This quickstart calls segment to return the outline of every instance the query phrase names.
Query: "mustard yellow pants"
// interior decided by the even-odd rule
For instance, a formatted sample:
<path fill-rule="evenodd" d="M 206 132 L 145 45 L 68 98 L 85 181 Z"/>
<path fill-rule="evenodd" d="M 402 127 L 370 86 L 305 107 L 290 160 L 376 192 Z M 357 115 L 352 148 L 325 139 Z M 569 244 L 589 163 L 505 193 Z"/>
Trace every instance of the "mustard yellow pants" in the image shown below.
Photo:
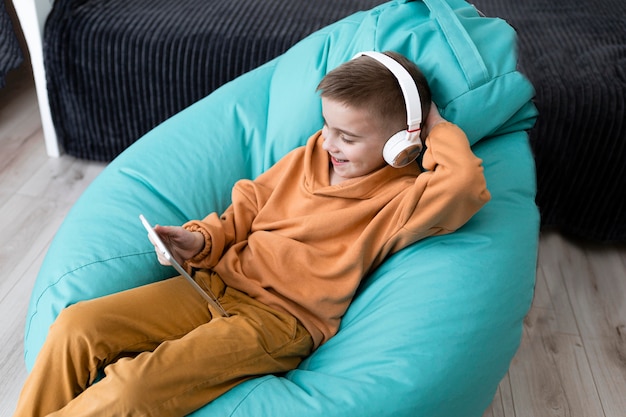
<path fill-rule="evenodd" d="M 241 382 L 259 375 L 284 372 L 296 367 L 312 350 L 312 337 L 297 320 L 290 315 L 275 311 L 240 292 L 224 285 L 219 276 L 208 271 L 201 271 L 196 274 L 196 281 L 211 288 L 229 314 L 229 318 L 213 317 L 209 306 L 184 278 L 178 277 L 93 300 L 78 303 L 63 310 L 53 325 L 22 391 L 15 415 L 19 417 L 52 416 L 160 416 L 184 416 L 208 403 Z M 92 385 L 103 368 L 106 377 Z"/>

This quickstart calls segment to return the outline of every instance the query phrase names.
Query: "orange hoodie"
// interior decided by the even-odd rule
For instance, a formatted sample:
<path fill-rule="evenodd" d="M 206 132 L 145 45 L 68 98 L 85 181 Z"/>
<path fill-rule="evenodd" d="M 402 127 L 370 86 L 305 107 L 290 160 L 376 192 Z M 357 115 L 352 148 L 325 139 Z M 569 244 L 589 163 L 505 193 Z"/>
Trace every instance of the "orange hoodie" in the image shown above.
<path fill-rule="evenodd" d="M 337 332 L 342 317 L 349 305 L 361 280 L 383 262 L 387 256 L 425 237 L 452 232 L 467 222 L 490 198 L 483 173 L 482 161 L 473 154 L 465 134 L 456 126 L 448 122 L 435 125 L 426 141 L 426 150 L 422 162 L 425 172 L 421 172 L 417 163 L 398 169 L 388 166 L 363 177 L 351 179 L 334 186 L 329 186 L 329 156 L 322 148 L 323 138 L 320 131 L 313 135 L 304 147 L 295 149 L 255 180 L 241 180 L 234 185 L 231 205 L 220 217 L 214 212 L 201 221 L 190 221 L 184 225 L 185 229 L 202 232 L 206 240 L 203 251 L 186 263 L 191 267 L 213 269 L 227 284 L 278 310 L 289 312 L 302 322 L 312 336 L 316 347 L 325 342 Z"/>

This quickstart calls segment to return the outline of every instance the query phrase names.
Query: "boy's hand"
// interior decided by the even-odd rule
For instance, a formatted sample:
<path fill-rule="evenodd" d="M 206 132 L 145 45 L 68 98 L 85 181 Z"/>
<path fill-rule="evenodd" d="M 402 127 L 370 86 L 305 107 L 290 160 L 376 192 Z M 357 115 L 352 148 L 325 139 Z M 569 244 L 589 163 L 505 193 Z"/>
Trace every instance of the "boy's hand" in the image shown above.
<path fill-rule="evenodd" d="M 154 229 L 164 243 L 169 249 L 172 255 L 178 263 L 182 264 L 186 260 L 192 258 L 200 252 L 204 247 L 204 236 L 199 232 L 191 232 L 179 226 L 161 226 L 157 225 Z M 169 261 L 162 257 L 157 249 L 158 261 L 163 265 L 170 265 Z"/>
<path fill-rule="evenodd" d="M 425 140 L 428 136 L 433 127 L 438 124 L 446 121 L 440 114 L 438 110 L 437 105 L 433 102 L 431 102 L 429 113 L 426 118 L 422 131 L 421 136 L 422 140 Z"/>

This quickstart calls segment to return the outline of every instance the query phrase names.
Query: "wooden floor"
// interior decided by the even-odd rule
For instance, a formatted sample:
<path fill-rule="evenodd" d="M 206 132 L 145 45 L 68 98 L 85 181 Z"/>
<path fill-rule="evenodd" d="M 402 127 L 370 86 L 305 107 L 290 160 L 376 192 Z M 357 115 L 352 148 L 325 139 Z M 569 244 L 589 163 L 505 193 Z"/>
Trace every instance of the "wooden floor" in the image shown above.
<path fill-rule="evenodd" d="M 525 323 L 522 344 L 485 417 L 626 417 L 626 246 L 605 246 L 567 240 L 555 232 L 546 232 L 541 236 L 535 301 Z M 48 245 L 68 210 L 79 195 L 103 168 L 102 164 L 81 161 L 65 156 L 54 160 L 46 156 L 32 79 L 28 69 L 23 68 L 10 74 L 7 87 L 0 91 L 0 239 L 0 417 L 12 415 L 20 388 L 26 376 L 23 358 L 22 338 L 30 291 Z"/>

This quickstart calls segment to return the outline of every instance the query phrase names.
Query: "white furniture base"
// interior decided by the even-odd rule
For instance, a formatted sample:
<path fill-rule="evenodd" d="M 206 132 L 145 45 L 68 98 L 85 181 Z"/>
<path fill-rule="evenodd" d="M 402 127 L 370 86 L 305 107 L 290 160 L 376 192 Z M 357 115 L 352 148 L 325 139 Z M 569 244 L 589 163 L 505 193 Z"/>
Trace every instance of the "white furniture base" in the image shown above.
<path fill-rule="evenodd" d="M 58 142 L 57 137 L 53 123 L 49 104 L 43 53 L 43 30 L 46 19 L 52 7 L 54 0 L 12 0 L 17 15 L 29 50 L 36 90 L 47 154 L 51 157 L 58 157 L 62 152 Z"/>

